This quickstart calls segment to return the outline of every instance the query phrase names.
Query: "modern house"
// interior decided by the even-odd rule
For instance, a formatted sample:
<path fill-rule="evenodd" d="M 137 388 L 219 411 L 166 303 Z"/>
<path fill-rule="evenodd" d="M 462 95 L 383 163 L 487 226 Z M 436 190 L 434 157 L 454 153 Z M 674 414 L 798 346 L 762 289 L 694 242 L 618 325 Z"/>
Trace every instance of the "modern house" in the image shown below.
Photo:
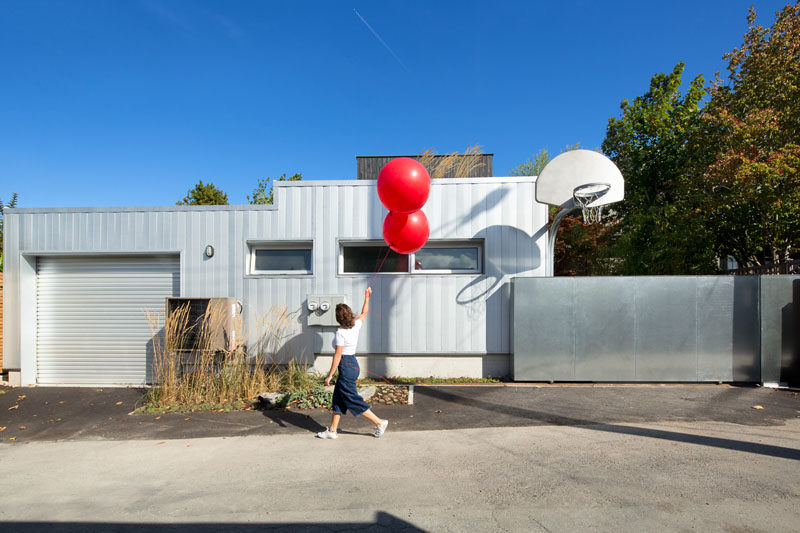
<path fill-rule="evenodd" d="M 374 180 L 276 182 L 274 205 L 8 209 L 5 215 L 5 258 L 3 366 L 23 384 L 141 384 L 149 381 L 153 336 L 145 312 L 164 313 L 165 297 L 231 297 L 241 300 L 245 335 L 258 336 L 259 317 L 275 306 L 285 306 L 293 314 L 290 329 L 277 354 L 284 359 L 293 357 L 328 369 L 335 327 L 328 325 L 333 311 L 320 308 L 341 297 L 358 311 L 365 288 L 373 286 L 372 308 L 358 344 L 364 370 L 391 376 L 493 376 L 509 374 L 511 361 L 510 279 L 544 275 L 549 260 L 547 242 L 548 206 L 535 202 L 535 178 L 523 177 L 435 179 L 424 210 L 432 227 L 428 244 L 414 255 L 390 254 L 376 273 L 383 251 L 382 224 L 386 211 L 378 199 Z"/>

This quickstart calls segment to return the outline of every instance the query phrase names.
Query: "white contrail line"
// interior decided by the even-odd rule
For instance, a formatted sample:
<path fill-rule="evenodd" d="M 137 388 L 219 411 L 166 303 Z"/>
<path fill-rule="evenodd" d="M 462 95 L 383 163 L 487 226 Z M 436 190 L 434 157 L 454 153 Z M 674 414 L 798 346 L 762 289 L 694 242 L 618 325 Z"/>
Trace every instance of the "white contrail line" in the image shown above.
<path fill-rule="evenodd" d="M 408 69 L 397 55 L 389 46 L 371 26 L 358 11 L 354 8 L 354 12 L 375 37 L 389 52 L 406 71 L 408 71 Z"/>

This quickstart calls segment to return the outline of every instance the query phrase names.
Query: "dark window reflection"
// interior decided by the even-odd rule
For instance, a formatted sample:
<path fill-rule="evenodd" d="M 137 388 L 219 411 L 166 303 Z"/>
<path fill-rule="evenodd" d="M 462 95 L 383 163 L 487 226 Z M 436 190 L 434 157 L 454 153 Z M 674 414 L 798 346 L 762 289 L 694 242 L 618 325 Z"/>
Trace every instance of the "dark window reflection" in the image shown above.
<path fill-rule="evenodd" d="M 376 273 L 383 260 L 380 272 L 408 272 L 408 255 L 396 253 L 385 246 L 343 246 L 343 273 Z M 386 256 L 388 250 L 390 253 Z"/>
<path fill-rule="evenodd" d="M 291 250 L 255 250 L 255 271 L 311 271 L 311 250 L 303 249 L 293 249 Z"/>

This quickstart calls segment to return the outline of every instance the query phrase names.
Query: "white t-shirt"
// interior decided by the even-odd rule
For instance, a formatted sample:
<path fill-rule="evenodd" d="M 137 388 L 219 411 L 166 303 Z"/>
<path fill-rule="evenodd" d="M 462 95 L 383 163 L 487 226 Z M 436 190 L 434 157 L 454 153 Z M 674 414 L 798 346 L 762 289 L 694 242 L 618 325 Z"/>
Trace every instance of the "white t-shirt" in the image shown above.
<path fill-rule="evenodd" d="M 358 340 L 359 332 L 363 324 L 362 319 L 356 319 L 353 328 L 346 329 L 341 327 L 336 332 L 334 343 L 335 346 L 343 346 L 342 355 L 354 355 L 356 352 L 356 348 Z"/>

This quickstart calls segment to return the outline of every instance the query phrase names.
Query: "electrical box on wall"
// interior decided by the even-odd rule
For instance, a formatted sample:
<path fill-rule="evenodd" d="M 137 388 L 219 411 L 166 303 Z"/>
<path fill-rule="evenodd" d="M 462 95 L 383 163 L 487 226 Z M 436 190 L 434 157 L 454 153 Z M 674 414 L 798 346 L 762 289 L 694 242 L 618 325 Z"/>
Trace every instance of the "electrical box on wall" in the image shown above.
<path fill-rule="evenodd" d="M 338 326 L 335 316 L 335 309 L 337 304 L 341 303 L 345 303 L 345 297 L 341 295 L 310 295 L 307 297 L 308 321 L 308 326 Z"/>

